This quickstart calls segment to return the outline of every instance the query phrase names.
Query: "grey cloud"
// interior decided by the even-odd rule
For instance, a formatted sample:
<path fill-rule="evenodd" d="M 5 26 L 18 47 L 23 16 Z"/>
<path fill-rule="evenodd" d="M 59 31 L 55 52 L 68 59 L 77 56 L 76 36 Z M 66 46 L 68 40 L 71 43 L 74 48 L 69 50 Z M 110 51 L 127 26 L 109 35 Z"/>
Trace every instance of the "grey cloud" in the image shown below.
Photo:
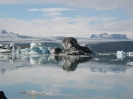
<path fill-rule="evenodd" d="M 5 4 L 37 4 L 42 3 L 40 4 L 45 3 L 43 4 L 50 3 L 60 3 L 69 5 L 75 7 L 87 8 L 91 8 L 99 10 L 105 10 L 109 9 L 122 8 L 130 9 L 133 8 L 133 0 L 27 0 L 29 1 L 25 0 L 16 0 L 18 1 L 14 0 L 0 0 L 0 5 Z"/>
<path fill-rule="evenodd" d="M 50 1 L 44 0 L 34 0 L 35 2 L 46 3 L 44 2 L 51 3 L 62 3 L 67 4 L 71 6 L 79 7 L 86 8 L 93 8 L 99 10 L 116 9 L 114 8 L 133 8 L 132 4 L 133 6 L 133 1 L 131 0 L 55 0 L 57 1 L 53 0 L 48 0 Z"/>

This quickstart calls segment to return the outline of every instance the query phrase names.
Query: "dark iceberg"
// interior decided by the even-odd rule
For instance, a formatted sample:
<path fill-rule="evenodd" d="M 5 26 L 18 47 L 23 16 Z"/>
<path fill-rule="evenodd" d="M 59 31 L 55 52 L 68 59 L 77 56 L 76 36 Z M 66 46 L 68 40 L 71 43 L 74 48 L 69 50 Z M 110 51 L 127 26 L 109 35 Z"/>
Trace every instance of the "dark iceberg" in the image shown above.
<path fill-rule="evenodd" d="M 75 38 L 71 37 L 67 37 L 69 38 L 66 38 L 62 40 L 62 44 L 64 49 L 63 50 L 59 48 L 57 48 L 57 47 L 52 50 L 51 53 L 52 54 L 58 54 L 73 55 L 84 55 L 93 53 L 93 52 L 87 45 L 85 46 L 80 46 Z"/>

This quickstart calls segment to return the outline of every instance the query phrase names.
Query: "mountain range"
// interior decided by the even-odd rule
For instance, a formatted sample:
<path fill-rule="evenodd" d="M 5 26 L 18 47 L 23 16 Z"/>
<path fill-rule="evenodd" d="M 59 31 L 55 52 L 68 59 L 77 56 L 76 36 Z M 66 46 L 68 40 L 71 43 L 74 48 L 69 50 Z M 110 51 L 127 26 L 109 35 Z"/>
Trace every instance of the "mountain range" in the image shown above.
<path fill-rule="evenodd" d="M 0 33 L 0 41 L 61 41 L 66 37 L 64 36 L 65 37 L 61 36 L 57 36 L 43 37 L 37 37 L 22 35 L 12 32 L 8 32 L 5 30 L 1 30 Z M 78 40 L 82 40 L 80 41 L 84 40 L 85 41 L 92 40 L 111 40 L 109 39 L 118 40 L 129 40 L 125 34 L 124 35 L 122 34 L 112 34 L 102 33 L 100 34 L 92 34 L 90 37 L 86 38 L 74 37 Z"/>
<path fill-rule="evenodd" d="M 128 39 L 126 35 L 127 34 L 112 34 L 102 33 L 100 34 L 92 34 L 90 38 L 97 39 L 115 39 L 119 40 L 120 39 L 126 39 L 124 40 Z"/>
<path fill-rule="evenodd" d="M 28 36 L 20 35 L 13 32 L 9 32 L 9 33 L 5 30 L 1 30 L 0 33 L 0 39 L 4 39 L 9 40 L 14 38 L 15 39 L 32 39 L 34 37 Z"/>

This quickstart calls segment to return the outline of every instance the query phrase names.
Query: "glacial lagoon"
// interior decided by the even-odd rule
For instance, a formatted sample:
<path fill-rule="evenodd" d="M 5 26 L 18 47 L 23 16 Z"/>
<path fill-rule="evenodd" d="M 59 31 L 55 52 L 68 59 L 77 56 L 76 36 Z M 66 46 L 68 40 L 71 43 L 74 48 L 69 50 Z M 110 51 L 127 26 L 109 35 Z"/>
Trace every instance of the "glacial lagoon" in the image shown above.
<path fill-rule="evenodd" d="M 133 76 L 132 78 L 133 72 L 133 67 L 132 65 L 128 65 L 127 62 L 131 62 L 133 61 L 133 57 L 127 56 L 118 57 L 114 54 L 98 54 L 93 57 L 89 57 L 67 56 L 62 56 L 46 55 L 42 55 L 38 57 L 30 57 L 28 56 L 22 57 L 15 55 L 5 55 L 1 54 L 0 57 L 0 90 L 3 91 L 8 99 L 132 99 L 133 97 Z"/>

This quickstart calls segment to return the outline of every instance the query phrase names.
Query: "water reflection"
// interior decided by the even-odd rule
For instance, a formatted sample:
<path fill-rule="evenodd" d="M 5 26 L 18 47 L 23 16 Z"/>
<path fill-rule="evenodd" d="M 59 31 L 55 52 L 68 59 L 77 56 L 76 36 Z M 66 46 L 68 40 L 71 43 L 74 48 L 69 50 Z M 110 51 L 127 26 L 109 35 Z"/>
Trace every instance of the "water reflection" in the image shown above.
<path fill-rule="evenodd" d="M 6 70 L 7 69 L 11 70 L 24 67 L 30 67 L 28 66 L 33 67 L 38 65 L 43 66 L 47 65 L 46 64 L 50 66 L 54 66 L 56 65 L 57 67 L 61 67 L 65 70 L 68 71 L 72 71 L 76 70 L 77 67 L 79 63 L 83 63 L 88 61 L 92 58 L 88 57 L 84 57 L 74 56 L 64 56 L 48 55 L 43 55 L 40 57 L 29 57 L 27 56 L 23 57 L 19 57 L 15 55 L 3 55 L 5 54 L 1 55 L 1 57 L 0 61 L 2 66 L 0 66 L 1 70 L 1 73 L 4 73 Z M 29 64 L 30 61 L 30 66 Z M 2 65 L 7 65 L 5 66 Z"/>
<path fill-rule="evenodd" d="M 92 72 L 98 72 L 105 73 L 110 72 L 117 73 L 122 72 L 120 73 L 125 73 L 128 68 L 127 66 L 112 66 L 114 65 L 110 66 L 101 65 L 103 66 L 98 65 L 100 66 L 90 66 L 91 73 Z"/>
<path fill-rule="evenodd" d="M 0 57 L 0 69 L 2 74 L 6 72 L 6 70 L 12 71 L 13 70 L 17 70 L 15 69 L 27 67 L 29 68 L 38 66 L 45 67 L 46 65 L 49 66 L 54 66 L 62 68 L 64 70 L 68 71 L 72 71 L 76 70 L 76 69 L 79 64 L 80 63 L 84 63 L 88 62 L 92 65 L 89 65 L 91 71 L 93 72 L 97 72 L 97 71 L 106 73 L 106 72 L 110 71 L 111 72 L 125 72 L 128 67 L 125 65 L 131 65 L 132 61 L 133 61 L 133 57 L 126 57 L 122 58 L 122 59 L 117 56 L 113 54 L 103 54 L 105 55 L 98 54 L 92 58 L 91 57 L 87 57 L 71 56 L 65 56 L 47 55 L 45 54 L 40 57 L 36 57 L 22 56 L 15 55 L 1 54 Z M 97 65 L 93 65 L 93 63 L 105 63 L 111 65 L 109 66 L 105 67 L 99 66 L 97 68 Z M 119 66 L 114 66 L 116 65 L 121 65 Z M 111 66 L 112 63 L 113 66 Z"/>
<path fill-rule="evenodd" d="M 110 72 L 119 73 L 117 72 L 125 73 L 127 69 L 131 67 L 131 64 L 133 60 L 133 57 L 126 56 L 122 55 L 110 54 L 98 54 L 90 61 L 98 62 L 99 64 L 99 66 L 95 65 L 94 66 L 90 66 L 90 70 L 93 72 L 101 72 L 105 73 Z"/>
<path fill-rule="evenodd" d="M 22 57 L 13 55 L 0 56 L 3 57 L 0 61 L 0 69 L 2 74 L 0 74 L 0 89 L 3 89 L 6 94 L 6 96 L 10 98 L 11 99 L 29 99 L 33 98 L 38 99 L 73 99 L 124 99 L 132 99 L 133 97 L 132 93 L 133 89 L 132 83 L 133 81 L 132 74 L 133 76 L 133 67 L 131 66 L 126 65 L 127 60 L 133 61 L 133 57 L 125 57 L 123 60 L 117 59 L 117 56 L 113 54 L 109 55 L 97 55 L 92 58 L 88 57 L 68 56 L 59 56 L 47 55 L 43 55 L 40 57 L 30 57 L 26 56 Z M 52 94 L 52 96 L 50 97 L 43 97 L 46 96 L 49 91 L 48 96 Z M 67 71 L 72 71 L 70 72 L 65 72 Z M 24 90 L 25 91 L 20 91 L 20 90 Z M 12 90 L 8 89 L 13 89 L 13 92 Z M 33 89 L 35 90 L 37 91 L 33 91 Z M 31 91 L 26 91 L 29 90 Z M 58 96 L 53 96 L 56 95 Z"/>
<path fill-rule="evenodd" d="M 125 66 L 127 61 L 130 61 L 128 60 L 133 61 L 133 57 L 126 56 L 122 55 L 108 54 L 97 54 L 93 59 L 93 60 L 98 62 L 101 63 L 106 63 L 110 64 L 121 65 Z"/>
<path fill-rule="evenodd" d="M 120 60 L 124 60 L 125 59 L 125 55 L 117 55 L 117 59 Z"/>
<path fill-rule="evenodd" d="M 65 70 L 70 71 L 74 71 L 77 67 L 79 63 L 89 62 L 88 61 L 92 58 L 90 57 L 83 57 L 69 56 L 64 56 L 62 57 L 64 61 L 63 64 L 62 68 Z"/>
<path fill-rule="evenodd" d="M 41 57 L 29 57 L 30 63 L 30 64 L 35 65 L 41 65 L 42 66 L 46 64 L 51 64 L 56 65 L 60 64 L 61 60 L 62 60 L 60 56 L 48 55 L 44 55 Z"/>

